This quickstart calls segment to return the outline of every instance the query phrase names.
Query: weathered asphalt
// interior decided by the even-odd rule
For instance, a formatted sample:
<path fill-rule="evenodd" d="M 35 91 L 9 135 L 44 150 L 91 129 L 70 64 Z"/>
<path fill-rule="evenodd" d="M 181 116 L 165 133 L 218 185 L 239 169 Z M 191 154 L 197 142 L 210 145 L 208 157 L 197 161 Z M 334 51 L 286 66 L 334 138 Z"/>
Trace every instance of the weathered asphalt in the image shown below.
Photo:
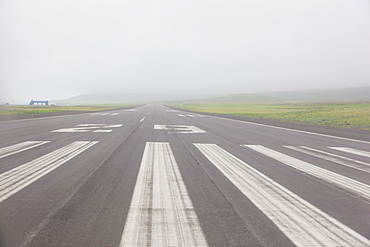
<path fill-rule="evenodd" d="M 334 130 L 325 132 L 285 125 L 281 126 L 248 122 L 176 110 L 159 105 L 148 105 L 133 109 L 110 111 L 108 115 L 94 115 L 90 113 L 0 122 L 0 232 L 1 246 L 111 246 L 128 245 L 129 236 L 146 245 L 190 245 L 192 239 L 199 244 L 213 246 L 275 246 L 314 245 L 316 241 L 329 246 L 346 245 L 353 242 L 355 246 L 368 246 L 370 237 L 370 211 L 367 187 L 370 183 L 368 168 L 370 159 L 365 153 L 370 151 L 369 132 L 342 134 Z M 85 150 L 62 162 L 69 154 L 52 153 L 74 142 L 94 143 Z M 4 148 L 30 141 L 46 141 L 42 145 L 12 154 Z M 37 176 L 37 168 L 46 164 L 51 153 L 58 158 L 50 167 L 58 163 L 57 167 Z M 302 146 L 317 150 L 328 159 L 294 150 L 288 147 L 298 148 Z M 170 219 L 182 216 L 185 211 L 194 222 L 190 224 Z M 169 150 L 156 149 L 144 159 L 144 153 L 153 145 L 166 146 Z M 181 184 L 181 179 L 186 188 L 179 197 L 172 188 Z M 316 230 L 315 219 L 325 224 L 326 234 Z M 176 171 L 177 166 L 179 172 L 176 179 L 168 179 L 164 175 L 171 171 Z M 9 173 L 13 174 L 8 187 L 1 187 L 1 179 L 8 179 Z M 339 174 L 344 181 L 350 181 L 353 187 L 334 181 Z M 129 222 L 136 209 L 137 224 L 142 224 L 142 228 Z M 190 200 L 184 210 L 175 201 L 179 198 L 184 202 Z M 293 202 L 293 197 L 308 203 L 308 207 Z M 277 152 L 287 158 L 288 164 L 274 156 Z M 340 240 L 328 240 L 331 233 L 335 236 L 347 236 Z M 347 152 L 348 148 L 362 151 L 361 155 Z M 146 207 L 131 204 L 137 199 L 139 203 L 149 203 Z M 267 148 L 268 155 L 262 153 L 257 147 Z M 204 153 L 199 144 L 209 149 L 209 154 Z M 139 176 L 141 169 L 148 176 L 144 179 Z M 25 184 L 32 176 L 37 177 L 33 182 Z M 140 180 L 147 189 L 139 190 Z M 345 147 L 347 151 L 339 150 L 331 147 Z M 328 177 L 319 177 L 322 173 L 328 171 Z M 2 199 L 1 194 L 10 193 L 9 197 Z M 354 190 L 364 185 L 364 192 Z M 155 169 L 165 169 L 169 170 L 155 173 Z M 309 243 L 300 243 L 300 236 Z M 306 217 L 299 218 L 301 210 Z M 141 198 L 140 192 L 149 194 Z M 285 194 L 278 189 L 282 185 Z M 319 217 L 313 210 L 321 213 Z"/>

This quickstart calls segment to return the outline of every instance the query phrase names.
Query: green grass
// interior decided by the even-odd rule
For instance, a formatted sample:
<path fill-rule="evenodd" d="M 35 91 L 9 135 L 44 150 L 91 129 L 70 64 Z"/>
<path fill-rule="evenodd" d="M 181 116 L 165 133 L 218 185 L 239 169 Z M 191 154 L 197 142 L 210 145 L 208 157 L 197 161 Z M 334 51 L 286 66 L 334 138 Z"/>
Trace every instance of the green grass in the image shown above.
<path fill-rule="evenodd" d="M 0 115 L 24 114 L 50 113 L 59 112 L 64 112 L 87 111 L 97 111 L 112 110 L 117 109 L 123 107 L 134 106 L 132 105 L 95 105 L 74 106 L 8 106 L 4 105 L 6 106 L 0 106 Z"/>
<path fill-rule="evenodd" d="M 175 107 L 200 112 L 217 113 L 257 118 L 262 118 L 285 121 L 305 123 L 330 126 L 363 129 L 370 129 L 370 103 L 310 103 L 264 104 L 242 103 L 212 103 L 210 104 L 193 104 L 175 105 Z"/>

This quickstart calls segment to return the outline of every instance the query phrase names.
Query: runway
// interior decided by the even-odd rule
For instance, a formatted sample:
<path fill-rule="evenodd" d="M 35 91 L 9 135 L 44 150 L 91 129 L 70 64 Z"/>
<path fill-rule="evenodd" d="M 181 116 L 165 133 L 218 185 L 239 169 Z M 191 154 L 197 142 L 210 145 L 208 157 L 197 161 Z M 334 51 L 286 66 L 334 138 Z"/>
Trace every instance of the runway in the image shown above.
<path fill-rule="evenodd" d="M 159 105 L 147 105 L 132 109 L 0 122 L 0 246 L 356 246 L 370 246 L 370 142 L 355 138 L 298 130 L 186 112 Z"/>

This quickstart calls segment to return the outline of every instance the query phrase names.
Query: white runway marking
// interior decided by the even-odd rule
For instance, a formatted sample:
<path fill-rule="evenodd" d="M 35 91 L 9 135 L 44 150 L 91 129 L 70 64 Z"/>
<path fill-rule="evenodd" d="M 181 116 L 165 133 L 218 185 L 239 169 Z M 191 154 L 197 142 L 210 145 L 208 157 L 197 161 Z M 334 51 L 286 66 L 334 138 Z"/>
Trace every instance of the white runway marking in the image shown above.
<path fill-rule="evenodd" d="M 203 115 L 199 115 L 185 114 L 187 115 L 181 114 L 177 114 L 178 116 L 183 117 L 193 117 L 193 118 L 197 116 L 200 117 L 205 117 Z"/>
<path fill-rule="evenodd" d="M 110 114 L 108 113 L 92 113 L 89 115 L 99 115 L 102 116 Z"/>
<path fill-rule="evenodd" d="M 354 149 L 350 148 L 340 147 L 328 147 L 332 149 L 341 151 L 349 153 L 358 155 L 366 157 L 369 157 L 370 159 L 370 152 Z"/>
<path fill-rule="evenodd" d="M 354 193 L 364 198 L 365 199 L 370 200 L 370 186 L 366 184 L 357 181 L 346 177 L 341 175 L 311 164 L 289 156 L 279 152 L 270 149 L 259 145 L 243 145 L 260 153 L 276 160 L 293 168 L 315 177 L 334 185 L 338 187 Z"/>
<path fill-rule="evenodd" d="M 201 228 L 196 214 L 171 149 L 169 143 L 157 143 L 147 142 L 145 148 L 130 207 L 121 240 L 120 246 L 207 246 L 206 240 Z"/>
<path fill-rule="evenodd" d="M 139 110 L 136 109 L 125 109 L 127 110 L 122 110 L 124 111 L 135 112 Z"/>
<path fill-rule="evenodd" d="M 287 148 L 300 152 L 307 154 L 324 159 L 330 161 L 346 166 L 360 170 L 367 172 L 370 172 L 370 164 L 368 163 L 352 159 L 342 156 L 315 149 L 304 146 L 297 147 L 289 146 L 284 146 Z"/>
<path fill-rule="evenodd" d="M 112 113 L 108 112 L 102 113 L 103 112 L 99 112 L 97 113 L 92 113 L 89 115 L 97 115 L 104 116 L 108 115 L 112 116 L 119 115 L 119 113 Z"/>
<path fill-rule="evenodd" d="M 233 119 L 222 117 L 212 116 L 213 118 L 217 118 L 230 121 L 237 122 L 245 124 L 254 125 L 271 128 L 278 129 L 300 133 L 313 135 L 325 137 L 333 138 L 341 140 L 351 141 L 355 142 L 364 143 L 370 144 L 370 142 L 369 141 L 365 141 L 354 139 L 336 136 L 329 135 L 312 132 L 293 129 L 292 129 L 281 127 L 270 125 L 257 123 L 245 121 Z"/>
<path fill-rule="evenodd" d="M 107 128 L 118 128 L 122 126 L 122 124 L 78 124 L 80 125 L 76 125 L 76 127 L 69 128 L 65 128 L 52 131 L 51 132 L 67 133 L 80 132 L 98 132 L 103 133 L 112 132 L 112 130 L 104 130 Z"/>
<path fill-rule="evenodd" d="M 77 141 L 57 150 L 25 164 L 17 167 L 0 175 L 0 202 L 1 202 L 40 178 L 63 164 L 92 146 L 98 142 L 96 141 L 92 142 L 88 141 Z"/>
<path fill-rule="evenodd" d="M 351 229 L 293 193 L 236 157 L 214 144 L 194 144 L 223 174 L 268 217 L 272 220 L 277 227 L 297 246 L 370 246 L 370 241 Z"/>
<path fill-rule="evenodd" d="M 191 134 L 206 133 L 206 131 L 194 126 L 176 125 L 154 125 L 154 129 L 159 130 L 169 130 L 169 133 L 180 133 Z"/>
<path fill-rule="evenodd" d="M 15 154 L 32 148 L 45 144 L 51 142 L 49 141 L 28 141 L 24 142 L 7 147 L 1 148 L 0 151 L 0 158 L 1 158 Z"/>
<path fill-rule="evenodd" d="M 145 117 L 144 117 L 139 121 L 142 122 L 145 120 Z"/>

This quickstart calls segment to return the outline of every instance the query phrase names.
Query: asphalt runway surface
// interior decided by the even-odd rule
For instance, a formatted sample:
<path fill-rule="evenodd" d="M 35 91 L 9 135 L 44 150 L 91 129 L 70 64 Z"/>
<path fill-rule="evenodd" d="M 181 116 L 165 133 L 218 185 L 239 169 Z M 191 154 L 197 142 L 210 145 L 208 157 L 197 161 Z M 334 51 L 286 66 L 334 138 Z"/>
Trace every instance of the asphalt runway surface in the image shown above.
<path fill-rule="evenodd" d="M 345 136 L 293 129 L 181 111 L 158 105 L 147 105 L 132 109 L 0 122 L 0 246 L 370 246 L 370 144 L 367 140 L 370 131 L 363 131 L 365 138 L 359 138 L 355 132 L 352 139 L 348 129 Z"/>

